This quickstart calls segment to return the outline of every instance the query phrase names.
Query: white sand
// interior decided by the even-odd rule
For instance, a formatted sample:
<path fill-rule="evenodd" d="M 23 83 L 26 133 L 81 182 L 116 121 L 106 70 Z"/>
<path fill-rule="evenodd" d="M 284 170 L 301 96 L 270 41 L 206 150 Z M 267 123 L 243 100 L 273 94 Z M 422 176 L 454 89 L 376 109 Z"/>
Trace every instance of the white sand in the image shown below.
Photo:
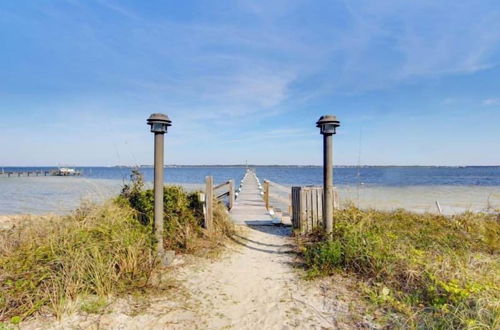
<path fill-rule="evenodd" d="M 288 237 L 289 229 L 269 226 L 246 229 L 244 233 L 235 236 L 234 243 L 223 257 L 214 262 L 205 259 L 179 267 L 173 274 L 185 288 L 186 294 L 179 294 L 175 297 L 168 293 L 155 299 L 143 312 L 136 314 L 130 312 L 133 302 L 121 300 L 108 307 L 111 312 L 100 315 L 85 315 L 77 314 L 63 317 L 60 322 L 50 323 L 43 322 L 39 319 L 24 323 L 21 328 L 30 329 L 76 329 L 80 328 L 97 329 L 290 329 L 323 329 L 365 327 L 372 325 L 369 321 L 355 321 L 350 311 L 354 306 L 358 316 L 361 312 L 356 294 L 348 291 L 342 279 L 337 283 L 306 281 L 301 278 L 302 272 L 293 266 L 297 259 L 292 252 L 292 240 Z"/>

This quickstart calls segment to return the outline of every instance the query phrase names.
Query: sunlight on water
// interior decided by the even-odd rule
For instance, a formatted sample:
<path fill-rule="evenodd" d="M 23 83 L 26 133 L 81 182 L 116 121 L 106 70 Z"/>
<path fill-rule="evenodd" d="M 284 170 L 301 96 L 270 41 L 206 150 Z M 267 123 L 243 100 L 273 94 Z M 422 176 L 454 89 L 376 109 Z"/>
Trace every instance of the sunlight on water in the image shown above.
<path fill-rule="evenodd" d="M 123 180 L 99 179 L 89 179 L 82 177 L 63 177 L 49 176 L 47 177 L 0 177 L 0 214 L 41 214 L 50 213 L 63 214 L 75 209 L 84 201 L 101 202 L 106 200 L 119 194 L 124 183 Z M 191 184 L 182 184 L 186 190 L 195 190 L 201 188 L 201 185 Z"/>

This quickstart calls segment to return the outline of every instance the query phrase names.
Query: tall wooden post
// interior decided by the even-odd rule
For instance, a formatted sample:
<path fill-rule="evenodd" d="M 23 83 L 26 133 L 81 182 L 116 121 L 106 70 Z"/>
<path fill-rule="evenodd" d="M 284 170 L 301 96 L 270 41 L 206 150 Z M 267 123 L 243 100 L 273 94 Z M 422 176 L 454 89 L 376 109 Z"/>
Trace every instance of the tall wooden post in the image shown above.
<path fill-rule="evenodd" d="M 206 209 L 205 220 L 205 228 L 210 231 L 212 230 L 213 212 L 213 199 L 214 195 L 213 190 L 213 180 L 212 176 L 206 176 L 205 181 L 206 185 L 205 198 Z"/>
<path fill-rule="evenodd" d="M 235 180 L 229 180 L 229 209 L 231 210 L 233 207 L 235 198 L 234 181 Z"/>
<path fill-rule="evenodd" d="M 264 196 L 265 206 L 268 211 L 269 209 L 269 182 L 268 180 L 264 180 Z"/>

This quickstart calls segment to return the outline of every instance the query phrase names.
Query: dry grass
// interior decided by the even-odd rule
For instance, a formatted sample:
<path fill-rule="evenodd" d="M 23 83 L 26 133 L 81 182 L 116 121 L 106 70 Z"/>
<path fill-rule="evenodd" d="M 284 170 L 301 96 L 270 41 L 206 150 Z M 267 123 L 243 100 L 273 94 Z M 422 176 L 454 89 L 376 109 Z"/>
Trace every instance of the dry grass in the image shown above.
<path fill-rule="evenodd" d="M 325 275 L 339 272 L 354 275 L 360 280 L 360 286 L 368 299 L 382 308 L 396 313 L 386 320 L 388 325 L 415 328 L 498 328 L 500 324 L 500 261 L 498 257 L 500 250 L 500 220 L 494 215 L 465 213 L 454 217 L 447 217 L 429 214 L 416 214 L 401 210 L 393 212 L 363 211 L 352 207 L 335 213 L 336 223 L 332 240 L 325 239 L 324 234 L 319 232 L 302 242 L 305 260 L 311 276 Z"/>
<path fill-rule="evenodd" d="M 14 324 L 38 312 L 60 316 L 76 300 L 88 301 L 80 308 L 90 312 L 99 312 L 108 296 L 149 293 L 159 284 L 152 279 L 163 276 L 152 251 L 151 215 L 148 210 L 152 209 L 151 191 L 139 191 L 141 205 L 148 212 L 142 212 L 122 196 L 103 205 L 84 205 L 68 216 L 34 217 L 13 228 L 0 231 L 0 328 L 5 320 Z M 195 194 L 187 194 L 179 187 L 166 187 L 164 246 L 180 253 L 192 253 L 200 255 L 210 255 L 225 243 L 225 238 L 234 231 L 223 204 L 216 203 L 214 216 L 215 230 L 209 233 L 201 227 L 202 220 L 201 205 Z"/>
<path fill-rule="evenodd" d="M 151 234 L 149 230 L 136 221 L 133 210 L 109 203 L 102 207 L 90 206 L 82 207 L 69 216 L 63 217 L 56 217 L 39 222 L 32 222 L 21 227 L 1 233 L 3 243 L 0 249 L 0 319 L 5 320 L 14 317 L 25 318 L 42 309 L 58 314 L 63 311 L 65 301 L 74 299 L 81 295 L 97 295 L 103 297 L 109 294 L 137 290 L 146 287 L 156 263 L 150 251 Z"/>

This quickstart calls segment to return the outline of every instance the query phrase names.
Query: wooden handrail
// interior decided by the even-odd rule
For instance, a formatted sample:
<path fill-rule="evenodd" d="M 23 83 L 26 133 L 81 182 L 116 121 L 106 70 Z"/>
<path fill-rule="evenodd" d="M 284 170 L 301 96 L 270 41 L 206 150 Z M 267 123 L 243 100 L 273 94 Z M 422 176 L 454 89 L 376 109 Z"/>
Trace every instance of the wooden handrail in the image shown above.
<path fill-rule="evenodd" d="M 218 199 L 222 197 L 229 196 L 230 194 L 230 192 L 229 191 L 222 193 L 222 194 L 217 196 Z"/>
<path fill-rule="evenodd" d="M 214 198 L 219 199 L 228 196 L 228 208 L 230 209 L 233 207 L 235 198 L 234 184 L 234 180 L 229 180 L 225 182 L 214 187 L 213 184 L 213 177 L 208 175 L 205 179 L 205 198 L 204 202 L 205 227 L 206 229 L 211 230 L 213 221 L 213 208 Z M 227 185 L 228 187 L 227 191 L 221 194 L 215 194 L 215 190 L 222 188 Z"/>
<path fill-rule="evenodd" d="M 232 180 L 229 180 L 225 182 L 215 186 L 213 189 L 216 190 L 223 187 L 224 186 L 230 184 L 230 181 Z"/>

